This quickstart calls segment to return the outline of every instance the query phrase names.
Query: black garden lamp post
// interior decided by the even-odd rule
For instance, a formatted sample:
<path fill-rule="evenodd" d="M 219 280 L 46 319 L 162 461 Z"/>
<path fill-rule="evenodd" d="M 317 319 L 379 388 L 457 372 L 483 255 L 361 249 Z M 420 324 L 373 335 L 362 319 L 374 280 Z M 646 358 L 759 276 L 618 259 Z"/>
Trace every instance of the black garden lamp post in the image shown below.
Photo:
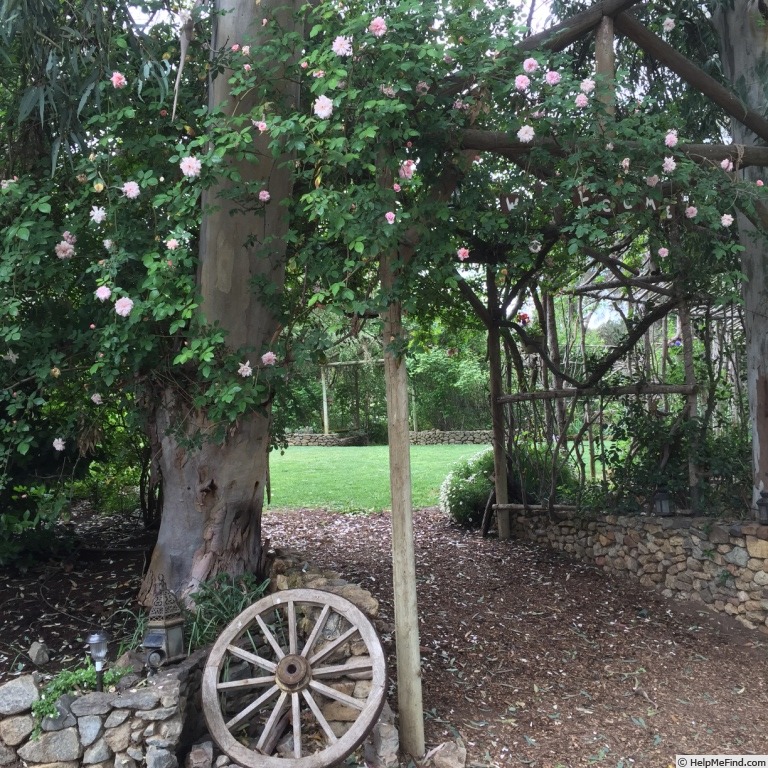
<path fill-rule="evenodd" d="M 104 630 L 98 630 L 88 635 L 86 643 L 89 647 L 90 654 L 93 661 L 96 672 L 96 689 L 99 693 L 103 691 L 103 685 L 104 665 L 107 657 L 109 636 Z"/>

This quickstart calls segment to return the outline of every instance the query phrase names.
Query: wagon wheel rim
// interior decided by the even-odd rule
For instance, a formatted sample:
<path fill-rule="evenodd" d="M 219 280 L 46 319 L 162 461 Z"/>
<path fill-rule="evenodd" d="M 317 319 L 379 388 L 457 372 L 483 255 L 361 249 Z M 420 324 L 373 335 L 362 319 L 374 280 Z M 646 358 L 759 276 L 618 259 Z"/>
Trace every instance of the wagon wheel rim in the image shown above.
<path fill-rule="evenodd" d="M 386 668 L 383 650 L 373 625 L 357 607 L 343 597 L 323 590 L 298 589 L 278 592 L 261 599 L 237 616 L 224 630 L 212 648 L 204 670 L 202 690 L 203 710 L 210 733 L 219 746 L 233 761 L 249 768 L 312 768 L 331 766 L 342 761 L 360 745 L 377 721 L 383 706 L 386 686 Z M 352 725 L 338 737 L 334 732 L 327 714 L 332 703 Z M 371 680 L 366 697 L 350 695 L 349 687 L 361 679 Z M 278 741 L 292 744 L 291 757 L 273 754 Z M 316 746 L 313 752 L 308 747 L 309 739 Z"/>

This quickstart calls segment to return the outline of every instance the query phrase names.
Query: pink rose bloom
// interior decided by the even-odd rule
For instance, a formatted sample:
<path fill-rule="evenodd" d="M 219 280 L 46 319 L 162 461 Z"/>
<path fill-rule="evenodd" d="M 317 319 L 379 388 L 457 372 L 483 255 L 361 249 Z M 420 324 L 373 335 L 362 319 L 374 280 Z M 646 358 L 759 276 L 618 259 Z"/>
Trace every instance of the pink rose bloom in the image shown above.
<path fill-rule="evenodd" d="M 247 46 L 243 46 L 241 51 L 243 55 L 247 56 L 250 55 L 250 46 L 246 45 Z"/>
<path fill-rule="evenodd" d="M 119 316 L 124 317 L 129 316 L 134 306 L 134 302 L 130 298 L 126 297 L 122 297 L 115 302 L 115 311 Z"/>
<path fill-rule="evenodd" d="M 664 32 L 671 32 L 675 28 L 676 24 L 674 19 L 668 17 L 663 21 L 662 27 Z"/>
<path fill-rule="evenodd" d="M 114 244 L 112 240 L 110 239 L 104 239 L 102 242 L 104 247 L 106 250 L 110 250 Z"/>
<path fill-rule="evenodd" d="M 378 16 L 371 21 L 368 29 L 377 38 L 382 36 L 386 33 L 387 29 L 386 23 L 382 17 Z"/>
<path fill-rule="evenodd" d="M 64 231 L 62 234 L 62 239 L 68 243 L 72 245 L 76 245 L 77 238 L 69 231 Z"/>
<path fill-rule="evenodd" d="M 653 176 L 646 177 L 646 184 L 650 187 L 654 187 L 658 184 L 659 180 L 660 180 L 658 175 L 651 175 Z"/>
<path fill-rule="evenodd" d="M 75 249 L 73 245 L 65 240 L 63 240 L 55 246 L 55 252 L 58 258 L 63 259 L 68 259 L 72 257 L 75 253 Z"/>
<path fill-rule="evenodd" d="M 105 285 L 101 285 L 95 290 L 94 294 L 96 298 L 103 302 L 109 299 L 112 293 L 110 288 Z"/>
<path fill-rule="evenodd" d="M 667 257 L 669 254 L 669 250 L 665 247 L 660 247 L 657 252 L 660 257 L 663 258 Z"/>
<path fill-rule="evenodd" d="M 733 162 L 728 158 L 724 158 L 720 164 L 722 169 L 727 172 L 731 172 L 733 169 Z"/>
<path fill-rule="evenodd" d="M 100 393 L 97 392 L 92 395 L 90 399 L 94 404 L 99 405 L 103 404 L 103 399 Z"/>
<path fill-rule="evenodd" d="M 243 65 L 243 67 L 244 71 L 248 72 L 251 71 L 251 67 L 252 68 L 250 64 L 247 63 Z"/>
<path fill-rule="evenodd" d="M 583 93 L 579 93 L 575 98 L 575 103 L 577 107 L 582 108 L 586 107 L 588 104 L 588 97 Z"/>
<path fill-rule="evenodd" d="M 65 441 L 61 438 L 58 437 L 53 440 L 53 448 L 57 451 L 62 452 L 65 448 Z"/>
<path fill-rule="evenodd" d="M 721 218 L 721 224 L 725 227 L 729 227 L 733 223 L 734 219 L 733 215 L 728 214 L 724 214 Z"/>
<path fill-rule="evenodd" d="M 325 72 L 324 70 L 316 70 L 311 74 L 316 78 L 320 78 L 324 77 L 326 73 Z"/>
<path fill-rule="evenodd" d="M 259 193 L 259 201 L 263 202 L 267 202 L 269 201 L 271 196 L 270 195 L 269 191 L 265 190 L 261 190 Z"/>
<path fill-rule="evenodd" d="M 621 166 L 624 171 L 628 171 L 630 167 L 630 159 L 628 158 L 624 158 L 621 162 Z"/>
<path fill-rule="evenodd" d="M 550 85 L 554 85 L 558 84 L 561 80 L 561 75 L 556 71 L 551 70 L 546 73 L 545 78 L 546 83 Z"/>
<path fill-rule="evenodd" d="M 125 196 L 130 199 L 134 199 L 138 197 L 140 193 L 140 189 L 138 183 L 133 181 L 129 181 L 124 183 L 122 187 L 122 191 Z"/>
<path fill-rule="evenodd" d="M 339 35 L 335 38 L 332 44 L 332 49 L 335 54 L 342 57 L 350 56 L 352 53 L 352 42 L 351 37 Z"/>
<path fill-rule="evenodd" d="M 176 250 L 179 246 L 179 242 L 176 238 L 172 238 L 164 242 L 168 250 Z"/>
<path fill-rule="evenodd" d="M 530 83 L 530 79 L 525 75 L 522 74 L 515 77 L 515 88 L 520 91 L 525 91 L 529 89 Z"/>
<path fill-rule="evenodd" d="M 763 180 L 759 179 L 755 182 L 758 187 L 762 187 L 764 184 Z"/>
<path fill-rule="evenodd" d="M 246 378 L 251 376 L 253 372 L 252 368 L 250 364 L 250 360 L 240 364 L 237 372 L 239 376 Z"/>
<path fill-rule="evenodd" d="M 587 78 L 580 82 L 580 90 L 584 93 L 591 93 L 595 88 L 595 82 L 592 78 Z"/>
<path fill-rule="evenodd" d="M 394 87 L 390 85 L 381 85 L 380 90 L 382 94 L 390 98 L 394 98 L 396 94 Z"/>
<path fill-rule="evenodd" d="M 695 218 L 698 212 L 697 208 L 694 206 L 688 206 L 685 210 L 685 216 L 690 219 Z"/>
<path fill-rule="evenodd" d="M 676 130 L 669 130 L 665 137 L 665 145 L 670 148 L 675 146 L 678 142 L 678 135 Z"/>
<path fill-rule="evenodd" d="M 184 176 L 191 178 L 199 176 L 202 168 L 201 160 L 191 155 L 183 158 L 180 162 L 180 168 Z"/>
<path fill-rule="evenodd" d="M 415 169 L 416 165 L 414 161 L 409 159 L 403 162 L 400 167 L 398 172 L 400 178 L 409 180 L 412 179 Z"/>
<path fill-rule="evenodd" d="M 535 136 L 535 132 L 533 127 L 525 125 L 520 128 L 517 133 L 517 137 L 521 142 L 526 143 L 532 141 Z"/>
<path fill-rule="evenodd" d="M 309 68 L 308 67 L 308 63 L 307 61 L 303 61 L 300 63 L 300 67 L 303 69 Z"/>
<path fill-rule="evenodd" d="M 231 50 L 232 52 L 236 52 L 240 50 L 240 45 L 238 44 L 234 44 L 231 46 Z"/>
<path fill-rule="evenodd" d="M 267 124 L 266 122 L 262 120 L 263 121 L 251 121 L 253 122 L 253 126 L 259 130 L 261 132 L 265 132 L 267 129 Z"/>
<path fill-rule="evenodd" d="M 523 63 L 523 68 L 526 73 L 532 73 L 538 69 L 539 65 L 535 58 L 526 58 Z"/>
<path fill-rule="evenodd" d="M 385 214 L 385 218 L 386 220 L 389 224 L 393 224 L 395 221 L 396 217 L 394 212 L 390 211 Z"/>
<path fill-rule="evenodd" d="M 322 119 L 326 119 L 330 117 L 333 111 L 333 101 L 323 94 L 315 100 L 313 109 L 315 114 Z"/>
<path fill-rule="evenodd" d="M 117 89 L 121 89 L 127 86 L 127 80 L 123 74 L 117 71 L 114 71 L 110 79 L 113 86 Z"/>
<path fill-rule="evenodd" d="M 97 224 L 102 223 L 106 219 L 107 215 L 105 208 L 97 206 L 93 206 L 89 214 L 92 221 Z"/>
<path fill-rule="evenodd" d="M 457 256 L 460 261 L 464 261 L 468 259 L 470 254 L 469 250 L 465 247 L 462 247 L 457 250 Z"/>
<path fill-rule="evenodd" d="M 262 27 L 265 27 L 268 23 L 268 18 L 263 18 L 262 21 Z"/>
<path fill-rule="evenodd" d="M 261 363 L 266 366 L 274 366 L 277 360 L 277 357 L 274 352 L 268 351 L 261 356 Z"/>
<path fill-rule="evenodd" d="M 666 173 L 670 173 L 676 169 L 676 163 L 673 157 L 665 157 L 663 164 L 663 169 Z"/>
<path fill-rule="evenodd" d="M 401 191 L 401 187 L 400 184 L 396 183 L 393 184 L 393 189 L 395 192 L 399 192 Z"/>

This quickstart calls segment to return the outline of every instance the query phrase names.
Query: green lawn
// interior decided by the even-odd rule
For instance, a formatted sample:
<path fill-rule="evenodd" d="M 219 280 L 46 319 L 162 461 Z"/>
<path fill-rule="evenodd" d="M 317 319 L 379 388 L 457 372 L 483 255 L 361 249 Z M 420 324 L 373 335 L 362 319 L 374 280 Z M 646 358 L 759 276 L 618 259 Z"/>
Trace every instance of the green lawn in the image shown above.
<path fill-rule="evenodd" d="M 326 508 L 344 511 L 376 511 L 390 508 L 388 446 L 367 446 L 363 447 L 289 447 L 283 455 L 278 452 L 270 453 L 271 508 Z M 414 508 L 437 505 L 440 485 L 456 461 L 477 454 L 485 446 L 473 445 L 447 445 L 443 446 L 411 446 L 411 465 L 413 492 Z"/>

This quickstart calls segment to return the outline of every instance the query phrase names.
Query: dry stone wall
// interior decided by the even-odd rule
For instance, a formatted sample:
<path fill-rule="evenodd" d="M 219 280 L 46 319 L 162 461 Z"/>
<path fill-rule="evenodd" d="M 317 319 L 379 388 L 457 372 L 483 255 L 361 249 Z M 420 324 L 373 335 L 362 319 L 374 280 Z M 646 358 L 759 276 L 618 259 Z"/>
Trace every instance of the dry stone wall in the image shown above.
<path fill-rule="evenodd" d="M 208 650 L 204 648 L 182 662 L 163 668 L 154 676 L 144 679 L 134 674 L 125 677 L 115 691 L 62 696 L 57 703 L 58 717 L 45 718 L 37 729 L 32 714 L 32 705 L 40 698 L 43 685 L 39 673 L 21 676 L 0 687 L 0 768 L 139 768 L 176 768 L 181 764 L 191 768 L 239 768 L 211 742 L 202 714 L 201 683 Z M 297 551 L 277 550 L 273 559 L 270 586 L 272 590 L 307 587 L 334 592 L 346 598 L 374 620 L 378 613 L 378 600 L 360 586 L 341 579 L 338 573 L 321 571 L 314 567 Z M 366 763 L 373 768 L 396 768 L 399 745 L 398 735 L 391 710 L 387 706 L 364 745 Z M 324 712 L 339 737 L 349 725 L 342 710 L 335 718 L 334 711 Z M 352 697 L 367 698 L 366 681 L 358 681 L 355 689 L 348 692 Z M 138 653 L 128 660 L 135 662 Z"/>
<path fill-rule="evenodd" d="M 492 432 L 488 430 L 467 430 L 451 431 L 432 430 L 428 431 L 410 432 L 410 441 L 412 445 L 436 445 L 449 444 L 490 445 L 492 440 Z M 299 446 L 313 446 L 328 447 L 368 445 L 368 437 L 363 434 L 347 435 L 335 434 L 295 433 L 286 436 L 288 445 Z"/>
<path fill-rule="evenodd" d="M 544 513 L 530 511 L 512 516 L 512 535 L 559 550 L 592 563 L 609 573 L 627 574 L 638 579 L 644 586 L 660 589 L 665 596 L 697 601 L 710 606 L 713 610 L 731 615 L 747 627 L 768 633 L 768 526 L 739 522 L 726 522 L 700 517 L 603 516 L 597 519 L 589 519 L 573 513 L 555 513 L 552 520 Z"/>

